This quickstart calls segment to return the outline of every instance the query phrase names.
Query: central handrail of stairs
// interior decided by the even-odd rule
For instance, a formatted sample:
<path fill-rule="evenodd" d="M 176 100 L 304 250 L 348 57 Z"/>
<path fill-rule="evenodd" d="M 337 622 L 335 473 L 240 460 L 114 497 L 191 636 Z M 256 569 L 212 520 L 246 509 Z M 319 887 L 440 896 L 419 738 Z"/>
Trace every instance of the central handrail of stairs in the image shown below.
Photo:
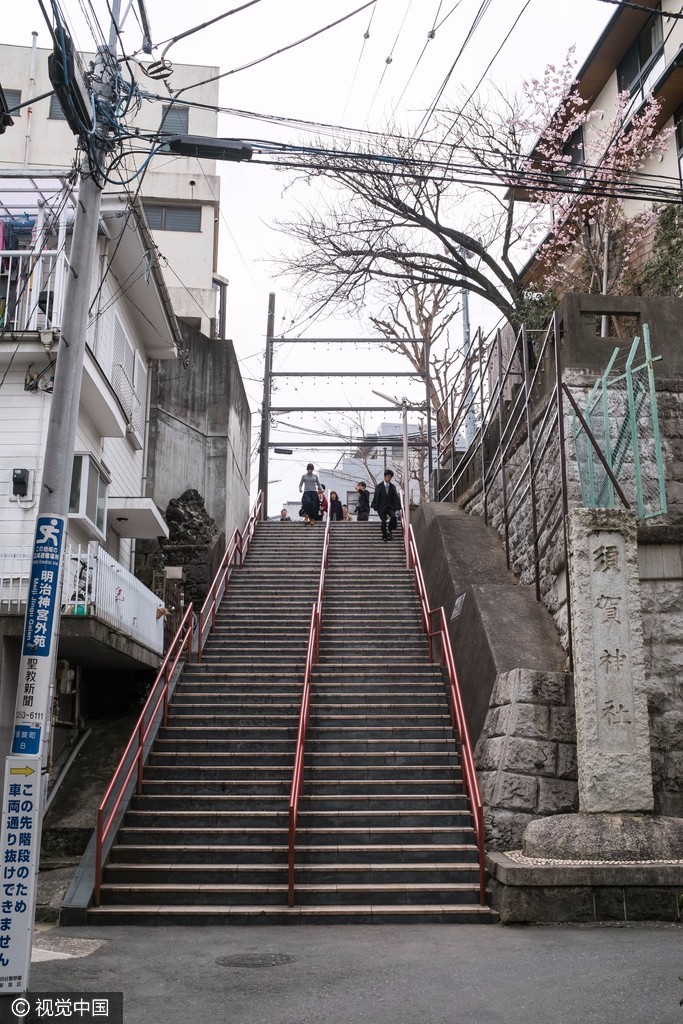
<path fill-rule="evenodd" d="M 302 692 L 302 697 L 288 814 L 288 906 L 293 907 L 295 903 L 294 877 L 295 871 L 295 851 L 298 808 L 303 781 L 306 733 L 308 725 L 310 708 L 310 689 L 313 666 L 318 657 L 320 636 L 323 597 L 327 564 L 329 554 L 330 528 L 331 519 L 328 514 L 325 531 L 317 600 L 312 607 L 306 660 Z"/>
<path fill-rule="evenodd" d="M 430 662 L 434 660 L 433 639 L 439 636 L 441 649 L 440 664 L 447 670 L 451 722 L 460 748 L 463 785 L 471 807 L 478 850 L 480 903 L 486 906 L 486 877 L 483 810 L 474 761 L 473 752 L 466 721 L 452 647 L 443 606 L 434 609 L 430 607 L 413 529 L 410 525 L 404 535 L 408 568 L 412 568 L 415 576 L 415 585 L 421 604 L 423 628 L 428 637 Z M 433 616 L 437 616 L 437 625 L 433 628 Z"/>
<path fill-rule="evenodd" d="M 96 838 L 94 903 L 99 907 L 103 866 L 108 839 L 113 840 L 113 827 L 125 798 L 131 795 L 129 788 L 133 775 L 137 771 L 135 791 L 141 793 L 145 757 L 161 725 L 166 725 L 171 683 L 176 675 L 184 653 L 186 665 L 191 663 L 196 640 L 197 661 L 201 662 L 201 653 L 205 639 L 203 627 L 210 621 L 210 629 L 214 627 L 216 611 L 227 589 L 229 575 L 238 555 L 241 566 L 249 549 L 257 523 L 262 516 L 263 494 L 259 492 L 243 532 L 235 529 L 200 612 L 195 633 L 195 617 L 192 602 L 187 606 L 181 623 L 168 649 L 128 743 L 98 808 Z"/>

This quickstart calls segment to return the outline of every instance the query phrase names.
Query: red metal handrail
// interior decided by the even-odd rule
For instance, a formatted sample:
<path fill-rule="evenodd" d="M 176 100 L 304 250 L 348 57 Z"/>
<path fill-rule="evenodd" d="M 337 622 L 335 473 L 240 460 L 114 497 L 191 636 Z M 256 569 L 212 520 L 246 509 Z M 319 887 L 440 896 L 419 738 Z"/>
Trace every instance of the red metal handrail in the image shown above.
<path fill-rule="evenodd" d="M 137 723 L 98 809 L 97 816 L 95 885 L 94 904 L 99 907 L 103 862 L 104 846 L 109 835 L 135 769 L 137 768 L 136 792 L 141 792 L 144 758 L 144 748 L 160 708 L 163 703 L 162 721 L 165 725 L 167 719 L 170 684 L 184 650 L 187 645 L 187 663 L 191 661 L 193 652 L 194 618 L 193 605 L 189 604 L 178 630 L 168 649 Z M 262 492 L 259 492 L 243 532 L 235 530 L 199 615 L 197 634 L 197 658 L 200 662 L 203 643 L 203 625 L 210 616 L 212 629 L 215 622 L 215 614 L 226 588 L 232 561 L 239 552 L 241 566 L 249 549 L 257 522 L 261 520 L 263 509 Z M 112 808 L 107 814 L 107 805 L 115 790 L 117 795 Z M 127 760 L 133 751 L 131 762 L 127 767 Z"/>
<path fill-rule="evenodd" d="M 310 703 L 310 685 L 313 666 L 318 657 L 324 588 L 329 549 L 330 525 L 331 520 L 328 516 L 325 533 L 317 600 L 312 607 L 299 722 L 295 757 L 289 803 L 288 828 L 288 905 L 293 908 L 295 901 L 294 876 L 295 870 L 295 850 L 298 808 L 303 781 L 306 734 L 309 719 Z"/>
<path fill-rule="evenodd" d="M 420 598 L 423 628 L 428 637 L 430 661 L 433 661 L 433 638 L 440 635 L 441 647 L 441 665 L 447 669 L 451 719 L 460 750 L 463 784 L 471 806 L 478 851 L 480 888 L 480 903 L 486 906 L 486 877 L 483 810 L 472 750 L 446 618 L 443 606 L 435 609 L 430 608 L 413 530 L 411 525 L 407 530 L 406 545 L 409 566 L 414 569 L 416 589 Z M 440 618 L 437 629 L 432 629 L 432 618 L 435 614 Z"/>
<path fill-rule="evenodd" d="M 95 883 L 94 905 L 99 907 L 104 846 L 126 792 L 133 773 L 137 768 L 136 793 L 141 791 L 143 767 L 144 749 L 159 710 L 163 704 L 162 723 L 166 724 L 168 708 L 169 687 L 183 652 L 187 646 L 187 662 L 191 660 L 193 644 L 193 605 L 189 604 L 176 634 L 168 650 L 128 743 L 98 809 L 97 821 Z M 107 814 L 107 806 L 116 789 L 117 794 L 112 807 Z M 132 752 L 128 768 L 127 762 Z"/>
<path fill-rule="evenodd" d="M 263 493 L 259 492 L 244 530 L 235 529 L 227 547 L 203 605 L 199 613 L 197 656 L 198 662 L 202 662 L 202 655 L 205 639 L 204 635 L 206 624 L 210 622 L 208 633 L 212 631 L 215 625 L 216 613 L 227 588 L 231 569 L 237 564 L 242 566 L 253 539 L 256 523 L 262 519 Z"/>

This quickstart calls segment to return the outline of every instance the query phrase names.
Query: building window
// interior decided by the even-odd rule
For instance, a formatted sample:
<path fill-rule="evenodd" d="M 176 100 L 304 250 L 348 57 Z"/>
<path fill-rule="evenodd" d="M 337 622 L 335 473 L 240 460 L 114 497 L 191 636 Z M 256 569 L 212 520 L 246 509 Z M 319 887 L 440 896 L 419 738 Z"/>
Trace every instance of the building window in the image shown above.
<path fill-rule="evenodd" d="M 80 520 L 89 527 L 89 532 L 104 538 L 106 533 L 106 503 L 109 478 L 102 467 L 88 454 L 76 454 L 74 457 L 69 502 L 69 515 Z"/>
<path fill-rule="evenodd" d="M 65 116 L 56 93 L 50 97 L 50 103 L 48 117 L 51 119 L 66 120 Z"/>
<path fill-rule="evenodd" d="M 583 127 L 579 126 L 574 132 L 565 144 L 562 151 L 564 156 L 569 158 L 566 167 L 566 173 L 575 173 L 585 162 L 585 153 L 584 146 Z"/>
<path fill-rule="evenodd" d="M 149 205 L 145 204 L 144 209 L 151 230 L 161 230 L 191 232 L 201 232 L 201 206 L 165 206 L 154 204 Z"/>
<path fill-rule="evenodd" d="M 14 110 L 21 102 L 21 91 L 13 89 L 4 89 L 3 91 L 8 110 L 13 119 L 21 116 L 21 110 Z"/>
<path fill-rule="evenodd" d="M 147 395 L 147 365 L 128 337 L 119 317 L 115 314 L 114 323 L 112 377 L 112 383 L 128 419 L 128 436 L 137 451 L 143 447 L 145 418 Z"/>
<path fill-rule="evenodd" d="M 660 15 L 654 14 L 649 20 L 618 66 L 617 71 L 618 88 L 620 92 L 628 91 L 631 97 L 626 116 L 635 112 L 645 100 L 655 82 L 663 70 L 665 65 L 662 19 Z M 657 10 L 661 10 L 661 5 L 657 4 Z"/>
<path fill-rule="evenodd" d="M 176 105 L 167 105 L 162 107 L 162 119 L 160 131 L 165 134 L 175 135 L 188 134 L 189 112 L 187 107 L 180 107 Z"/>

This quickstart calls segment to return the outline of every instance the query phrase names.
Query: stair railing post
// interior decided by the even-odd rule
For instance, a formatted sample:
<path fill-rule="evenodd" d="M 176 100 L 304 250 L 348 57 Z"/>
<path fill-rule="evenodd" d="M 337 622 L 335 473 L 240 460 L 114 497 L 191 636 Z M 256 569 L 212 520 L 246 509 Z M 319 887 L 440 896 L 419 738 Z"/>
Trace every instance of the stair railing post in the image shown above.
<path fill-rule="evenodd" d="M 100 903 L 100 895 L 102 871 L 103 837 L 103 810 L 100 806 L 97 813 L 96 853 L 95 876 L 94 901 L 94 906 L 99 907 Z"/>
<path fill-rule="evenodd" d="M 187 663 L 190 664 L 192 660 L 193 650 L 193 621 L 192 623 L 193 616 L 190 616 L 190 619 L 188 627 L 187 644 Z"/>
<path fill-rule="evenodd" d="M 136 792 L 141 794 L 143 777 L 143 762 L 144 740 L 145 729 L 144 724 L 144 720 L 141 716 L 138 729 L 138 741 L 137 762 L 137 773 Z"/>
<path fill-rule="evenodd" d="M 170 663 L 167 663 L 164 674 L 163 705 L 163 709 L 162 722 L 164 726 L 167 726 L 169 698 L 170 676 Z"/>

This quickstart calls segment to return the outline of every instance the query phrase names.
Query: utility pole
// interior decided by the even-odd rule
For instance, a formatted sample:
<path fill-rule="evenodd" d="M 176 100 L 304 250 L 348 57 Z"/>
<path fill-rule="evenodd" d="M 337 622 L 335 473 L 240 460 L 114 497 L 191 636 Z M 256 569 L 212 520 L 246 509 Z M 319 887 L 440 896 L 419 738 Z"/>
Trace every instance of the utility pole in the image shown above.
<path fill-rule="evenodd" d="M 5 1001 L 27 991 L 43 812 L 47 789 L 47 776 L 52 727 L 52 703 L 60 624 L 64 540 L 66 532 L 92 276 L 95 259 L 102 190 L 96 180 L 95 160 L 90 158 L 81 184 L 71 246 L 69 277 L 66 284 L 64 307 L 49 419 L 20 662 L 11 752 L 6 760 L 2 794 L 2 819 L 0 833 L 0 855 L 3 865 L 16 865 L 11 885 L 15 898 L 8 901 L 9 912 L 2 915 L 10 923 L 2 933 L 6 941 L 0 951 L 0 993 Z M 111 62 L 116 60 L 117 23 L 121 0 L 112 0 L 109 48 L 101 48 L 98 55 L 102 73 L 97 93 L 108 94 Z M 21 817 L 10 812 L 19 804 Z"/>
<path fill-rule="evenodd" d="M 403 456 L 403 474 L 404 478 L 403 491 L 403 508 L 402 512 L 404 533 L 407 535 L 410 524 L 410 473 L 408 449 L 408 403 L 406 398 L 403 398 L 401 403 L 402 413 L 402 434 Z"/>
<path fill-rule="evenodd" d="M 270 420 L 272 362 L 275 310 L 275 294 L 270 292 L 269 297 L 266 342 L 264 372 L 263 398 L 262 404 L 258 486 L 263 496 L 263 520 L 267 519 L 268 511 L 268 463 Z"/>
<path fill-rule="evenodd" d="M 464 358 L 467 366 L 471 358 L 471 331 L 469 311 L 469 291 L 464 287 L 461 292 L 462 298 L 462 314 Z M 469 381 L 467 393 L 464 397 L 465 407 L 469 404 L 470 408 L 465 418 L 464 429 L 464 445 L 466 450 L 473 440 L 475 432 L 475 419 L 473 401 L 472 380 L 468 369 L 467 374 Z"/>
<path fill-rule="evenodd" d="M 424 371 L 426 394 L 425 400 L 426 422 L 426 428 L 428 448 L 428 474 L 427 501 L 431 493 L 433 466 L 432 410 L 431 381 L 430 365 L 431 345 L 431 335 L 424 338 L 423 348 L 424 356 Z"/>

